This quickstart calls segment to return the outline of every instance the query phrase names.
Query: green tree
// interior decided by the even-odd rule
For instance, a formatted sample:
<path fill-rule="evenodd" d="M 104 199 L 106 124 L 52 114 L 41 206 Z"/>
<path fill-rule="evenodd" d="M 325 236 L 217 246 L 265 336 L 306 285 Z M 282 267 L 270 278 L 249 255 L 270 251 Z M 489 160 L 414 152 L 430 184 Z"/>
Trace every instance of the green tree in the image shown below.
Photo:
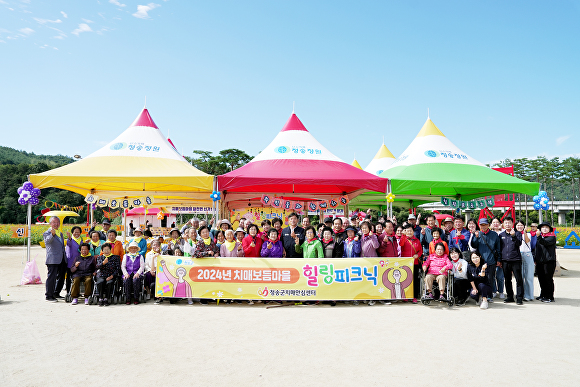
<path fill-rule="evenodd" d="M 194 150 L 193 153 L 198 157 L 185 157 L 193 166 L 206 173 L 214 175 L 219 175 L 224 174 L 240 167 L 251 161 L 252 157 L 245 153 L 245 152 L 238 149 L 227 149 L 219 151 L 218 155 L 213 155 L 212 152 L 199 150 Z"/>

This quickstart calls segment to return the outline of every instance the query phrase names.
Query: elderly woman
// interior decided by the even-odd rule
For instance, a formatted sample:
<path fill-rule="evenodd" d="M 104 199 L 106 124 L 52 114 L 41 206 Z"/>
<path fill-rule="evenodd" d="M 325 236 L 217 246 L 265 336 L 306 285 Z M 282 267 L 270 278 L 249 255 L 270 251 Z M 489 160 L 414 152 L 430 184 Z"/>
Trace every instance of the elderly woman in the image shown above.
<path fill-rule="evenodd" d="M 134 238 L 129 242 L 135 242 L 138 244 L 139 248 L 139 255 L 140 253 L 143 257 L 146 255 L 147 249 L 147 242 L 145 238 L 143 236 L 143 232 L 141 228 L 138 228 L 134 230 Z"/>
<path fill-rule="evenodd" d="M 220 249 L 220 257 L 243 257 L 244 255 L 242 244 L 234 239 L 234 231 L 230 229 L 225 231 L 225 241 L 221 244 Z"/>
<path fill-rule="evenodd" d="M 226 240 L 225 234 L 223 230 L 218 230 L 220 231 L 217 231 L 215 239 L 216 245 L 218 248 L 219 249 Z"/>
<path fill-rule="evenodd" d="M 121 269 L 123 274 L 123 282 L 125 295 L 127 300 L 125 304 L 130 305 L 131 303 L 131 296 L 133 293 L 134 299 L 134 303 L 135 305 L 139 304 L 139 293 L 141 289 L 142 274 L 144 270 L 144 258 L 139 252 L 139 245 L 135 242 L 131 242 L 128 248 L 129 252 L 125 256 L 121 265 Z"/>
<path fill-rule="evenodd" d="M 90 238 L 91 238 L 89 242 L 90 250 L 91 255 L 96 256 L 94 257 L 101 255 L 101 251 L 102 245 L 106 242 L 100 239 L 100 235 L 98 231 L 94 231 L 90 234 Z"/>
<path fill-rule="evenodd" d="M 173 250 L 177 247 L 181 250 L 183 251 L 183 247 L 185 244 L 185 240 L 181 238 L 181 233 L 178 228 L 174 228 L 170 231 L 170 235 L 171 239 L 168 242 L 168 249 Z"/>
<path fill-rule="evenodd" d="M 95 265 L 94 258 L 90 253 L 90 249 L 88 243 L 81 243 L 79 255 L 75 259 L 70 270 L 72 274 L 72 288 L 71 293 L 72 301 L 72 305 L 78 305 L 78 298 L 80 291 L 80 284 L 82 280 L 85 285 L 84 295 L 85 297 L 84 305 L 89 305 L 89 298 L 92 294 L 93 286 L 93 275 L 95 271 Z M 73 228 L 73 236 L 75 230 Z M 80 228 L 79 233 L 80 235 Z"/>
<path fill-rule="evenodd" d="M 114 230 L 109 230 L 107 234 L 107 243 L 110 243 L 112 246 L 112 251 L 111 249 L 112 254 L 117 255 L 122 258 L 124 254 L 124 250 L 122 242 L 121 242 L 116 239 L 117 237 L 117 232 Z"/>
<path fill-rule="evenodd" d="M 194 257 L 199 258 L 219 257 L 219 250 L 210 234 L 209 230 L 207 226 L 201 226 L 198 231 L 201 238 L 201 240 L 197 242 L 196 247 L 194 254 Z"/>
<path fill-rule="evenodd" d="M 259 231 L 258 226 L 254 224 L 248 224 L 247 229 L 248 234 L 243 240 L 244 257 L 260 257 L 260 254 L 263 241 L 257 235 Z"/>
<path fill-rule="evenodd" d="M 66 283 L 66 288 L 67 294 L 71 289 L 71 281 L 72 277 L 71 273 L 71 269 L 73 266 L 75 261 L 80 255 L 80 247 L 82 243 L 81 228 L 75 225 L 71 230 L 71 232 L 67 233 L 67 237 L 68 237 L 65 249 L 65 253 L 67 258 Z M 62 283 L 57 284 L 57 290 L 56 293 L 61 293 L 62 287 Z M 59 284 L 61 285 L 61 289 L 58 289 Z"/>
<path fill-rule="evenodd" d="M 97 273 L 96 284 L 99 295 L 99 306 L 106 306 L 110 305 L 109 299 L 112 295 L 113 292 L 114 278 L 119 275 L 121 271 L 120 266 L 120 257 L 111 253 L 112 244 L 106 243 L 102 245 L 101 253 L 102 254 L 96 258 L 96 265 Z"/>
<path fill-rule="evenodd" d="M 150 298 L 152 292 L 155 296 L 155 285 L 156 275 L 157 259 L 161 254 L 161 245 L 158 240 L 154 240 L 151 244 L 151 251 L 147 253 L 145 260 L 144 273 L 144 281 L 145 289 L 148 294 L 148 298 Z"/>
<path fill-rule="evenodd" d="M 184 256 L 189 257 L 195 256 L 194 255 L 198 240 L 198 236 L 197 231 L 195 228 L 191 227 L 192 228 L 189 228 L 183 233 L 187 235 L 187 236 L 182 247 L 183 249 Z"/>

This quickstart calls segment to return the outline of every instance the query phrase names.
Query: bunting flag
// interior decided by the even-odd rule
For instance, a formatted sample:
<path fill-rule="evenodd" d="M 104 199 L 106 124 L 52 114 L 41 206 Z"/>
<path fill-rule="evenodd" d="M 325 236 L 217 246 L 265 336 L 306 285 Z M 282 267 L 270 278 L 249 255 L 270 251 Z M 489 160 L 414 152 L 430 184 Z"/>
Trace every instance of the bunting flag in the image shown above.
<path fill-rule="evenodd" d="M 283 209 L 287 211 L 293 211 L 299 214 L 303 213 L 304 207 L 302 202 L 290 200 L 269 195 L 270 194 L 262 194 L 260 201 L 265 207 L 270 206 L 276 208 Z M 320 210 L 334 209 L 340 205 L 344 206 L 349 203 L 349 199 L 347 195 L 327 200 L 314 201 L 308 202 L 307 207 L 309 212 Z"/>
<path fill-rule="evenodd" d="M 75 212 L 79 212 L 83 210 L 85 206 L 72 206 L 64 205 L 57 203 L 53 201 L 48 200 L 44 203 L 46 207 L 47 208 L 55 208 L 59 210 L 70 210 Z M 48 202 L 49 203 L 51 204 L 49 206 Z"/>
<path fill-rule="evenodd" d="M 485 198 L 481 198 L 473 200 L 468 201 L 464 201 L 452 198 L 441 197 L 441 203 L 445 206 L 450 207 L 456 210 L 468 210 L 483 209 L 487 207 L 492 207 L 495 205 L 495 201 L 493 197 Z"/>
<path fill-rule="evenodd" d="M 100 198 L 96 195 L 92 194 L 88 194 L 85 198 L 85 202 L 90 205 L 94 204 L 100 207 L 110 207 L 111 209 L 118 208 L 126 209 L 131 208 L 145 206 L 149 206 L 153 204 L 154 200 L 152 196 L 147 196 L 136 198 L 114 198 L 110 199 L 106 198 Z"/>

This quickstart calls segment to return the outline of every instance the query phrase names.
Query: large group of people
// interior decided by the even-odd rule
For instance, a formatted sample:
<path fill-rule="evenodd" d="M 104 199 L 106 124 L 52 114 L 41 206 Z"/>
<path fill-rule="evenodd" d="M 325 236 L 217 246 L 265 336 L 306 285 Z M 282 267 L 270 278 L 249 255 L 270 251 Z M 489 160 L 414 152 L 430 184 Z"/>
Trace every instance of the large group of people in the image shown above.
<path fill-rule="evenodd" d="M 404 223 L 398 224 L 395 218 L 379 217 L 375 223 L 369 219 L 328 217 L 317 225 L 312 225 L 306 215 L 299 224 L 299 216 L 293 213 L 288 216 L 287 227 L 280 218 L 262 220 L 259 226 L 242 218 L 235 230 L 228 219 L 220 220 L 213 229 L 206 222 L 193 218 L 180 228 L 172 228 L 168 238 L 152 236 L 149 230 L 133 229 L 133 237 L 125 248 L 105 218 L 101 231 L 90 229 L 87 241 L 82 239 L 80 227 L 74 226 L 66 238 L 58 230 L 61 222 L 55 216 L 49 220 L 50 228 L 43 234 L 46 250 L 48 272 L 45 300 L 55 302 L 59 297 L 64 286 L 70 294 L 73 306 L 79 303 L 80 284 L 84 283 L 85 304 L 96 287 L 99 305 L 108 306 L 114 294 L 115 281 L 122 282 L 126 304 L 139 304 L 139 293 L 144 286 L 148 298 L 155 297 L 155 280 L 158 261 L 167 255 L 201 258 L 229 257 L 308 258 L 406 257 L 413 258 L 414 273 L 412 302 L 417 303 L 419 298 L 446 300 L 447 295 L 441 290 L 437 298 L 433 291 L 433 283 L 437 283 L 440 289 L 445 289 L 449 273 L 453 273 L 453 297 L 461 306 L 471 297 L 484 310 L 498 297 L 506 303 L 522 304 L 534 300 L 534 272 L 538 277 L 541 292 L 535 299 L 547 303 L 554 302 L 554 286 L 553 277 L 556 265 L 556 238 L 549 223 L 532 224 L 530 232 L 526 230 L 526 225 L 507 216 L 503 220 L 482 218 L 478 220 L 470 219 L 466 227 L 462 216 L 446 217 L 439 226 L 434 215 L 426 215 L 426 225 L 420 226 L 420 216 L 410 215 Z M 420 293 L 424 274 L 425 294 Z M 190 304 L 194 302 L 190 295 L 186 298 Z M 512 276 L 516 284 L 515 293 L 512 284 Z M 209 300 L 201 299 L 201 304 L 207 304 Z M 164 299 L 160 298 L 154 302 L 161 303 Z"/>

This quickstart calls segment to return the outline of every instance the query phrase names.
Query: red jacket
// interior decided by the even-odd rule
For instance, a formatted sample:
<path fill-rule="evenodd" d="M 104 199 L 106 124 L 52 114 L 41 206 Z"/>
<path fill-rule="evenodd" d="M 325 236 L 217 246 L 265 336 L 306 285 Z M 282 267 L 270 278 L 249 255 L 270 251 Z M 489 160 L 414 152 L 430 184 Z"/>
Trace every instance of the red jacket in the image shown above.
<path fill-rule="evenodd" d="M 260 254 L 263 241 L 259 236 L 253 237 L 250 235 L 248 235 L 243 239 L 242 244 L 245 258 L 246 257 L 261 257 L 261 254 Z M 250 246 L 252 242 L 253 240 L 255 243 L 255 247 Z"/>
<path fill-rule="evenodd" d="M 394 234 L 391 236 L 387 236 L 387 234 L 383 232 L 378 238 L 380 245 L 377 251 L 378 251 L 380 257 L 399 257 L 400 251 L 401 250 L 398 244 L 398 242 Z"/>
<path fill-rule="evenodd" d="M 414 236 L 410 239 L 404 234 L 401 238 L 399 243 L 401 247 L 401 257 L 412 257 L 415 255 L 421 256 L 423 252 L 421 244 L 418 238 Z M 415 258 L 414 264 L 419 264 L 419 258 Z"/>

